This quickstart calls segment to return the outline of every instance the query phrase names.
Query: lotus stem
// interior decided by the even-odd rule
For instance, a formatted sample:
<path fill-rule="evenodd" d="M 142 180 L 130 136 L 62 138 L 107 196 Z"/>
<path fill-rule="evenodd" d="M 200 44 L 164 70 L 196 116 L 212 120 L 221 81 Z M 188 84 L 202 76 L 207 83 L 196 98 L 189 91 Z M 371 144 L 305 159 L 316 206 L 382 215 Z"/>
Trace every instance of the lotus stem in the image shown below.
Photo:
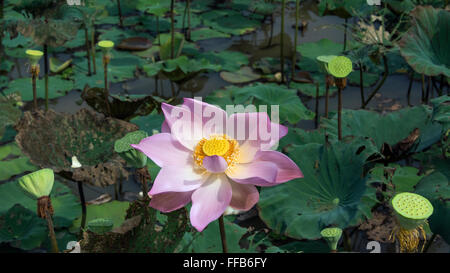
<path fill-rule="evenodd" d="M 281 19 L 281 23 L 280 42 L 280 54 L 281 72 L 281 83 L 285 82 L 284 81 L 285 76 L 284 71 L 284 22 L 285 4 L 285 0 L 282 0 Z"/>
<path fill-rule="evenodd" d="M 174 52 L 175 40 L 174 19 L 174 0 L 171 0 L 171 59 L 174 59 Z"/>
<path fill-rule="evenodd" d="M 59 253 L 59 250 L 55 234 L 54 227 L 51 214 L 50 213 L 47 207 L 45 210 L 45 217 L 47 221 L 49 231 L 49 235 L 51 243 L 52 252 L 55 253 Z"/>
<path fill-rule="evenodd" d="M 347 37 L 347 28 L 348 18 L 345 18 L 344 27 L 344 42 L 343 51 L 347 50 L 346 49 Z"/>
<path fill-rule="evenodd" d="M 410 79 L 408 87 L 407 96 L 407 100 L 408 106 L 411 106 L 410 99 L 411 92 L 414 79 L 414 71 L 411 71 L 410 75 Z"/>
<path fill-rule="evenodd" d="M 95 40 L 95 25 L 94 22 L 92 26 L 91 37 L 91 49 L 92 55 L 93 73 L 95 76 L 96 72 L 96 57 Z"/>
<path fill-rule="evenodd" d="M 316 90 L 315 107 L 315 115 L 316 113 L 315 120 L 315 125 L 316 129 L 318 128 L 319 124 L 319 84 L 317 81 L 316 86 Z"/>
<path fill-rule="evenodd" d="M 107 109 L 109 116 L 111 116 L 112 115 L 109 100 L 109 93 L 108 84 L 107 71 L 107 67 L 111 57 L 105 54 L 103 57 L 104 75 L 104 83 L 105 101 Z"/>
<path fill-rule="evenodd" d="M 338 87 L 338 137 L 339 141 L 342 140 L 342 88 L 340 87 Z"/>
<path fill-rule="evenodd" d="M 119 23 L 121 28 L 123 28 L 123 20 L 122 13 L 121 9 L 120 0 L 117 0 L 117 4 L 119 16 Z"/>
<path fill-rule="evenodd" d="M 227 243 L 226 240 L 226 236 L 224 222 L 223 215 L 221 215 L 219 219 L 219 225 L 221 238 L 222 246 L 223 253 L 228 253 Z"/>
<path fill-rule="evenodd" d="M 364 104 L 365 100 L 364 95 L 364 90 L 363 73 L 363 69 L 362 64 L 363 63 L 359 62 L 360 72 L 360 88 L 361 100 L 362 106 L 360 107 L 364 108 Z"/>
<path fill-rule="evenodd" d="M 427 253 L 430 247 L 434 241 L 437 235 L 436 233 L 433 233 L 430 239 L 426 244 L 424 247 L 423 253 Z"/>
<path fill-rule="evenodd" d="M 375 95 L 383 85 L 386 80 L 389 73 L 387 58 L 383 53 L 382 57 L 384 66 L 384 72 L 383 77 L 379 83 L 372 92 L 369 96 L 367 100 L 365 102 L 362 108 L 364 109 Z"/>
<path fill-rule="evenodd" d="M 300 0 L 296 0 L 295 15 L 295 25 L 294 44 L 294 50 L 292 58 L 292 78 L 296 77 L 295 76 L 296 55 L 296 51 L 298 36 L 298 16 L 299 4 Z"/>
<path fill-rule="evenodd" d="M 88 29 L 86 25 L 84 28 L 85 37 L 86 53 L 88 68 L 88 74 L 86 75 L 90 76 L 91 74 L 91 64 L 90 55 L 89 44 Z"/>
<path fill-rule="evenodd" d="M 48 48 L 47 44 L 44 44 L 43 48 L 44 52 L 44 63 L 45 81 L 45 111 L 49 110 L 48 109 L 48 97 L 49 79 L 49 72 L 48 53 Z"/>
<path fill-rule="evenodd" d="M 35 66 L 31 66 L 32 81 L 33 99 L 34 105 L 33 103 L 34 111 L 38 111 L 37 96 L 36 81 L 39 74 L 39 65 L 33 65 Z"/>
<path fill-rule="evenodd" d="M 144 168 L 140 168 L 136 169 L 136 172 L 139 182 L 141 182 L 143 194 L 144 194 L 144 198 L 147 199 L 149 198 L 148 195 L 149 190 L 148 189 L 147 181 L 150 180 L 151 182 L 151 177 L 146 166 L 142 167 Z"/>
<path fill-rule="evenodd" d="M 84 194 L 83 186 L 82 182 L 78 181 L 77 180 L 78 189 L 80 197 L 80 200 L 82 208 L 82 213 L 81 226 L 81 230 L 84 230 L 86 223 L 86 214 L 87 214 L 85 197 Z"/>
<path fill-rule="evenodd" d="M 326 89 L 325 100 L 325 118 L 328 118 L 329 100 L 329 89 L 330 85 L 329 84 L 329 78 L 331 77 L 327 74 L 325 77 L 325 85 Z"/>

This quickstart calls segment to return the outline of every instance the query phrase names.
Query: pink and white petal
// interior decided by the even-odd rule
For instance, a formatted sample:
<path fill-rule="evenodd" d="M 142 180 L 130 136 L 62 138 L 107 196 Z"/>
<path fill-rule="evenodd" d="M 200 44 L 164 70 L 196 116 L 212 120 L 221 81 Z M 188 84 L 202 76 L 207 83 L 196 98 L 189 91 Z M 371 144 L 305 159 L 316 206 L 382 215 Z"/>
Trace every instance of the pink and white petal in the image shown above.
<path fill-rule="evenodd" d="M 253 161 L 253 162 L 242 164 L 236 164 L 233 168 L 229 169 L 225 172 L 228 177 L 232 180 L 238 183 L 243 184 L 251 184 L 259 186 L 275 186 L 278 169 L 278 167 L 274 162 L 260 161 Z"/>
<path fill-rule="evenodd" d="M 254 158 L 256 154 L 260 149 L 260 143 L 257 141 L 245 141 L 241 146 L 240 144 L 239 153 L 236 159 L 237 164 L 238 163 L 250 163 Z"/>
<path fill-rule="evenodd" d="M 171 133 L 170 127 L 169 126 L 167 122 L 165 121 L 164 121 L 161 126 L 161 133 Z"/>
<path fill-rule="evenodd" d="M 190 212 L 190 220 L 192 225 L 200 232 L 211 222 L 219 218 L 224 212 L 227 207 L 230 203 L 232 196 L 232 189 L 228 179 L 225 174 L 220 174 L 216 175 L 211 175 L 206 182 L 192 194 L 192 206 Z"/>
<path fill-rule="evenodd" d="M 220 156 L 215 155 L 213 156 L 208 156 L 204 157 L 203 162 L 203 167 L 207 169 L 206 170 L 212 173 L 222 173 L 227 169 L 228 165 L 227 161 L 222 157 Z"/>
<path fill-rule="evenodd" d="M 162 102 L 161 107 L 165 117 L 165 122 L 169 128 L 172 135 L 177 140 L 184 146 L 188 149 L 192 151 L 197 143 L 202 138 L 196 136 L 195 132 L 201 131 L 201 125 L 195 124 L 194 121 L 193 115 L 190 111 L 186 106 L 178 107 L 180 106 L 173 106 Z"/>
<path fill-rule="evenodd" d="M 226 112 L 222 109 L 213 105 L 197 100 L 190 98 L 184 98 L 183 106 L 187 107 L 193 114 L 193 121 L 197 129 L 200 125 L 201 130 L 196 130 L 195 133 L 201 132 L 203 137 L 207 138 L 212 134 L 222 134 L 226 133 L 226 129 L 227 116 Z"/>
<path fill-rule="evenodd" d="M 142 139 L 139 144 L 132 144 L 131 146 L 136 149 L 142 152 L 158 165 L 160 167 L 172 165 L 185 165 L 192 156 L 190 151 L 173 138 L 171 134 L 167 133 L 159 133 L 146 138 Z"/>
<path fill-rule="evenodd" d="M 258 202 L 259 198 L 259 193 L 254 185 L 240 184 L 230 180 L 230 182 L 232 189 L 232 198 L 230 204 L 232 208 L 243 211 L 248 211 Z"/>
<path fill-rule="evenodd" d="M 187 192 L 169 192 L 157 194 L 152 196 L 149 206 L 160 211 L 164 213 L 170 212 L 181 208 L 185 206 L 190 202 L 193 191 Z"/>
<path fill-rule="evenodd" d="M 278 183 L 286 182 L 290 180 L 303 177 L 303 174 L 297 164 L 293 161 L 287 156 L 280 152 L 276 151 L 259 151 L 255 157 L 255 161 L 272 162 L 276 164 L 278 168 L 277 176 L 275 182 Z"/>
<path fill-rule="evenodd" d="M 157 176 L 149 193 L 151 195 L 159 194 L 166 192 L 185 192 L 194 190 L 200 187 L 208 177 L 208 176 L 194 170 L 192 163 L 185 166 L 166 166 L 161 169 Z"/>

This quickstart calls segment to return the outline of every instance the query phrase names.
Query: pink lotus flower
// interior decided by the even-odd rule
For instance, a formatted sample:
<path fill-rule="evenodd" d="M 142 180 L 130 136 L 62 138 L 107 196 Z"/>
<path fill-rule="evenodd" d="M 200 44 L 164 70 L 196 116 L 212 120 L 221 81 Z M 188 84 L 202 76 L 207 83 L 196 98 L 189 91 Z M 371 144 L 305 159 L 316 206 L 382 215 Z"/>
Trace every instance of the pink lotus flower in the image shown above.
<path fill-rule="evenodd" d="M 280 138 L 287 134 L 287 127 L 271 122 L 266 112 L 238 113 L 228 116 L 225 111 L 215 106 L 192 99 L 185 99 L 181 107 L 162 103 L 165 120 L 162 126 L 162 132 L 144 139 L 138 144 L 132 146 L 146 155 L 162 168 L 157 176 L 149 193 L 151 197 L 150 206 L 163 212 L 170 212 L 183 207 L 192 201 L 190 216 L 191 223 L 198 231 L 202 231 L 209 223 L 219 218 L 229 205 L 235 209 L 246 211 L 252 208 L 259 200 L 259 194 L 255 186 L 274 186 L 296 178 L 302 178 L 303 174 L 294 162 L 282 153 L 267 148 L 275 145 Z"/>

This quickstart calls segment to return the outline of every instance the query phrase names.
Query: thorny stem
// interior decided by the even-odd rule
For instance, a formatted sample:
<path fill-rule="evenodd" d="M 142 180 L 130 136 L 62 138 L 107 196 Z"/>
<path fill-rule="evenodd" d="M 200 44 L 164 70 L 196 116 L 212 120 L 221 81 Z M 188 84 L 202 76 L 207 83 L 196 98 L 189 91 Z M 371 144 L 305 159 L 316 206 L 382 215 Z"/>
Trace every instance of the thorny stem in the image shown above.
<path fill-rule="evenodd" d="M 58 253 L 59 251 L 57 242 L 55 234 L 54 227 L 51 214 L 50 213 L 47 207 L 45 210 L 45 217 L 47 221 L 49 231 L 49 235 L 51 242 L 51 246 L 53 254 L 54 253 Z"/>
<path fill-rule="evenodd" d="M 87 62 L 88 66 L 88 76 L 92 75 L 91 74 L 91 66 L 90 53 L 89 44 L 88 29 L 86 25 L 84 28 L 85 37 L 86 53 Z"/>
<path fill-rule="evenodd" d="M 104 75 L 104 89 L 105 101 L 107 109 L 109 115 L 110 117 L 112 113 L 111 112 L 109 101 L 109 91 L 108 87 L 107 70 L 107 66 L 109 62 L 109 58 L 111 57 L 104 55 L 106 56 L 103 56 Z"/>
<path fill-rule="evenodd" d="M 80 197 L 80 200 L 82 208 L 82 214 L 81 225 L 81 229 L 82 231 L 85 227 L 86 221 L 86 205 L 84 193 L 83 186 L 82 182 L 78 181 L 77 180 L 78 189 Z"/>
<path fill-rule="evenodd" d="M 117 4 L 119 16 L 119 21 L 121 29 L 123 26 L 123 20 L 122 13 L 121 9 L 120 0 L 117 0 Z"/>
<path fill-rule="evenodd" d="M 91 49 L 92 55 L 93 73 L 95 76 L 96 72 L 96 57 L 95 40 L 95 24 L 92 25 L 91 38 Z"/>
<path fill-rule="evenodd" d="M 37 98 L 36 81 L 37 77 L 39 73 L 39 66 L 37 65 L 31 67 L 32 80 L 33 96 L 34 107 L 34 111 L 37 111 L 38 107 L 37 102 Z"/>
<path fill-rule="evenodd" d="M 383 85 L 386 80 L 389 73 L 388 64 L 386 56 L 383 53 L 382 57 L 384 66 L 384 72 L 383 77 L 379 83 L 372 92 L 364 103 L 363 107 L 362 108 L 364 109 L 375 95 Z"/>
<path fill-rule="evenodd" d="M 296 56 L 296 51 L 298 36 L 298 14 L 299 4 L 300 0 L 296 0 L 295 17 L 295 25 L 294 44 L 294 50 L 292 58 L 292 78 L 296 77 L 295 76 L 295 72 Z"/>
<path fill-rule="evenodd" d="M 49 73 L 48 54 L 48 48 L 47 44 L 44 44 L 43 49 L 44 47 L 44 62 L 45 80 L 45 111 L 49 110 L 48 109 L 48 97 L 49 79 Z"/>
<path fill-rule="evenodd" d="M 221 237 L 223 253 L 228 253 L 228 251 L 226 239 L 225 227 L 224 224 L 223 215 L 221 215 L 219 219 L 219 225 Z"/>
<path fill-rule="evenodd" d="M 281 81 L 283 84 L 284 80 L 284 22 L 285 4 L 285 0 L 282 0 L 281 20 L 281 24 L 280 41 L 280 54 L 281 72 Z"/>
<path fill-rule="evenodd" d="M 409 84 L 408 87 L 407 96 L 407 100 L 408 106 L 411 106 L 410 100 L 410 96 L 411 92 L 414 79 L 414 71 L 411 71 Z"/>
<path fill-rule="evenodd" d="M 174 19 L 174 0 L 171 0 L 171 59 L 174 59 L 174 52 L 175 40 Z"/>

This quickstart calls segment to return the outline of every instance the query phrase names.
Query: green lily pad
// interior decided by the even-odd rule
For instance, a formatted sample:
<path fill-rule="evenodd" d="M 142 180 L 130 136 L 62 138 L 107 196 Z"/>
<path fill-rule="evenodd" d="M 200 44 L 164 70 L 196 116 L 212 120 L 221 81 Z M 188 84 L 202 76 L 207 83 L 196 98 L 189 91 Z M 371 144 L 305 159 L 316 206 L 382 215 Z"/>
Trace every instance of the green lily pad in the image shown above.
<path fill-rule="evenodd" d="M 413 25 L 403 37 L 399 44 L 401 54 L 412 68 L 418 73 L 430 76 L 443 75 L 450 78 L 450 52 L 448 49 L 448 34 L 450 31 L 450 15 L 447 11 L 440 9 L 435 9 L 429 6 L 425 7 L 417 6 L 411 13 L 413 20 Z"/>
<path fill-rule="evenodd" d="M 55 182 L 50 195 L 52 204 L 54 211 L 53 220 L 56 228 L 68 227 L 71 226 L 73 220 L 77 218 L 81 213 L 81 207 L 76 196 L 72 192 L 70 188 L 63 184 L 57 181 Z M 4 213 L 16 204 L 20 204 L 31 212 L 36 216 L 37 204 L 36 200 L 29 198 L 19 186 L 18 182 L 14 181 L 15 182 L 10 182 L 0 185 L 0 214 Z"/>
<path fill-rule="evenodd" d="M 197 29 L 191 32 L 191 39 L 194 41 L 198 41 L 207 39 L 220 38 L 227 38 L 231 37 L 231 35 L 214 30 L 210 28 L 199 28 L 201 29 Z"/>
<path fill-rule="evenodd" d="M 297 89 L 303 94 L 312 97 L 316 97 L 316 84 L 314 83 L 303 83 L 291 82 L 289 87 Z M 319 95 L 320 97 L 325 96 L 326 92 L 326 85 L 324 75 L 322 74 L 313 73 L 311 77 L 315 80 L 314 81 L 319 83 Z M 337 88 L 334 86 L 330 86 L 329 89 L 329 96 L 331 96 L 335 93 L 337 92 Z"/>
<path fill-rule="evenodd" d="M 16 204 L 0 216 L 0 243 L 9 243 L 14 247 L 29 250 L 39 247 L 48 235 L 46 222 L 34 213 L 19 204 Z"/>
<path fill-rule="evenodd" d="M 113 229 L 119 227 L 125 220 L 126 212 L 129 207 L 130 203 L 126 202 L 118 201 L 114 200 L 114 201 L 106 203 L 99 205 L 87 205 L 87 213 L 86 222 L 89 222 L 98 218 L 107 218 L 113 222 Z M 74 232 L 78 232 L 81 224 L 81 218 L 77 218 L 73 223 L 69 230 L 69 231 Z"/>
<path fill-rule="evenodd" d="M 159 132 L 161 132 L 161 127 L 164 120 L 164 116 L 162 114 L 158 114 L 156 110 L 155 110 L 150 114 L 145 116 L 141 116 L 131 119 L 130 122 L 135 124 L 140 128 L 138 129 L 146 132 L 150 135 L 153 135 L 155 130 Z"/>
<path fill-rule="evenodd" d="M 7 88 L 3 90 L 4 94 L 20 93 L 23 101 L 32 101 L 33 99 L 32 82 L 31 78 L 21 78 L 10 81 Z M 49 76 L 49 99 L 54 99 L 66 95 L 69 91 L 73 89 L 73 82 L 71 81 L 65 80 L 58 76 Z M 43 78 L 36 81 L 37 97 L 42 99 L 45 98 L 45 81 Z"/>
<path fill-rule="evenodd" d="M 253 72 L 251 68 L 247 66 L 243 66 L 245 67 L 241 67 L 238 71 L 234 72 L 223 71 L 220 73 L 220 77 L 224 80 L 231 83 L 245 83 L 257 80 L 261 77 L 260 75 Z"/>
<path fill-rule="evenodd" d="M 20 97 L 15 94 L 11 94 L 10 96 L 4 97 L 0 97 L 0 138 L 1 140 L 8 126 L 12 126 L 13 125 L 17 122 L 21 115 L 21 110 L 15 105 L 20 101 Z"/>
<path fill-rule="evenodd" d="M 370 171 L 370 176 L 369 183 L 378 182 L 385 184 L 389 187 L 393 186 L 392 190 L 396 193 L 406 192 L 410 192 L 414 191 L 414 187 L 425 175 L 418 175 L 419 170 L 413 167 L 407 166 L 403 167 L 397 164 L 389 164 L 388 166 L 378 165 Z M 385 176 L 385 171 L 390 171 L 388 170 L 394 171 L 393 175 L 389 177 L 389 180 Z"/>
<path fill-rule="evenodd" d="M 37 170 L 37 167 L 30 163 L 30 159 L 23 154 L 15 143 L 11 143 L 0 147 L 0 181 L 7 180 L 16 175 L 26 172 L 33 171 Z"/>
<path fill-rule="evenodd" d="M 320 238 L 320 231 L 327 226 L 334 225 L 343 229 L 363 217 L 364 213 L 360 212 L 365 206 L 363 198 L 368 191 L 373 197 L 376 192 L 370 192 L 366 184 L 366 179 L 363 175 L 363 169 L 367 156 L 358 152 L 360 145 L 341 143 L 332 144 L 329 148 L 320 144 L 309 144 L 293 147 L 288 154 L 293 161 L 297 163 L 303 173 L 304 178 L 294 180 L 275 187 L 262 188 L 259 204 L 260 217 L 269 227 L 278 233 L 297 239 L 315 239 Z"/>
<path fill-rule="evenodd" d="M 218 12 L 214 9 L 213 11 L 209 11 L 200 15 L 202 17 L 204 25 L 208 26 L 215 30 L 233 35 L 242 35 L 254 31 L 261 24 L 256 21 L 244 16 L 239 12 L 231 10 L 222 10 Z"/>
<path fill-rule="evenodd" d="M 297 46 L 296 50 L 300 53 L 303 58 L 299 64 L 302 69 L 310 71 L 321 71 L 319 64 L 316 58 L 325 54 L 328 55 L 337 55 L 341 54 L 343 49 L 343 45 L 339 43 L 334 42 L 328 39 L 324 38 L 316 42 L 309 42 L 303 43 Z"/>

